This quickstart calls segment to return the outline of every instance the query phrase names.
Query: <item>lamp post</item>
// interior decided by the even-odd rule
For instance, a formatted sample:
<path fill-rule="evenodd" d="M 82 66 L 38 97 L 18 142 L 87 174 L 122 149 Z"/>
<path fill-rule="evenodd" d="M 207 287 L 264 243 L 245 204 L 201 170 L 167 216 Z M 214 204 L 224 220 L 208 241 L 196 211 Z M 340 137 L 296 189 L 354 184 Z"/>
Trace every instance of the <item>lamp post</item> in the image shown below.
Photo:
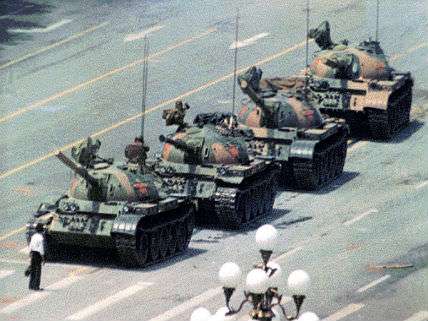
<path fill-rule="evenodd" d="M 299 321 L 319 321 L 319 318 L 313 312 L 305 312 L 299 317 L 301 307 L 305 299 L 305 295 L 310 287 L 310 277 L 305 271 L 301 270 L 292 271 L 287 280 L 288 289 L 292 292 L 292 296 L 295 306 L 295 313 L 290 315 L 287 312 L 282 302 L 283 295 L 278 291 L 278 283 L 282 276 L 282 270 L 280 265 L 271 259 L 278 237 L 278 231 L 271 225 L 263 225 L 256 231 L 256 241 L 261 255 L 262 263 L 255 265 L 253 269 L 247 274 L 245 282 L 244 298 L 236 309 L 232 307 L 230 301 L 242 278 L 242 272 L 239 266 L 232 262 L 225 263 L 220 269 L 218 275 L 224 291 L 226 306 L 220 309 L 213 315 L 204 308 L 199 308 L 194 311 L 191 317 L 191 321 L 234 321 L 239 313 L 247 304 L 251 306 L 249 314 L 250 320 L 271 321 L 298 320 Z"/>

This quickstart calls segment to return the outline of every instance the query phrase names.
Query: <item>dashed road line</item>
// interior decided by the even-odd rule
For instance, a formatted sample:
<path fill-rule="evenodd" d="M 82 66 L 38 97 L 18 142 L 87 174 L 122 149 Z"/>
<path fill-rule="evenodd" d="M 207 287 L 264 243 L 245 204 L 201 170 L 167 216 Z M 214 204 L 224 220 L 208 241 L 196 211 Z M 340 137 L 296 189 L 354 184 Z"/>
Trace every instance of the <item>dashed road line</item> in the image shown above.
<path fill-rule="evenodd" d="M 421 311 L 414 314 L 409 318 L 403 321 L 428 321 L 428 311 Z"/>
<path fill-rule="evenodd" d="M 144 282 L 140 282 L 123 290 L 118 292 L 117 293 L 102 300 L 92 305 L 88 306 L 82 310 L 66 318 L 66 320 L 80 320 L 85 319 L 123 300 L 133 295 L 146 288 L 150 287 L 153 283 Z"/>
<path fill-rule="evenodd" d="M 71 276 L 63 279 L 57 282 L 46 287 L 44 291 L 38 292 L 34 292 L 28 295 L 23 298 L 8 305 L 0 310 L 0 313 L 9 314 L 21 309 L 38 301 L 47 297 L 53 292 L 49 291 L 55 291 L 63 289 L 68 287 L 84 278 L 82 276 L 78 276 L 74 275 L 76 276 Z"/>
<path fill-rule="evenodd" d="M 40 28 L 20 29 L 22 28 L 14 29 L 8 29 L 8 32 L 15 33 L 45 33 L 53 31 L 65 25 L 70 23 L 74 20 L 70 19 L 63 19 L 61 20 L 48 26 L 44 28 Z"/>
<path fill-rule="evenodd" d="M 13 270 L 0 270 L 0 279 L 2 279 L 14 274 L 16 272 Z"/>
<path fill-rule="evenodd" d="M 44 106 L 48 103 L 67 96 L 84 88 L 88 87 L 97 82 L 112 76 L 116 74 L 132 68 L 143 63 L 145 59 L 139 59 L 121 67 L 116 68 L 99 76 L 83 82 L 77 85 L 52 95 L 44 99 L 35 102 L 25 107 L 19 109 L 0 118 L 0 123 L 8 121 L 20 115 L 33 110 Z M 149 56 L 148 59 L 151 60 L 156 57 L 158 57 L 178 48 L 202 38 L 216 31 L 215 27 L 210 29 L 195 36 L 191 37 L 169 46 Z"/>
<path fill-rule="evenodd" d="M 364 146 L 368 144 L 368 141 L 359 141 L 355 142 L 352 142 L 352 144 L 349 148 L 348 146 L 347 152 L 350 154 L 352 154 L 355 150 Z M 348 143 L 349 145 L 349 142 Z"/>
<path fill-rule="evenodd" d="M 324 319 L 321 321 L 337 321 L 346 317 L 356 312 L 365 306 L 363 305 L 365 304 L 357 304 L 353 303 L 341 309 Z"/>
<path fill-rule="evenodd" d="M 303 249 L 303 247 L 299 246 L 300 247 L 296 247 L 282 254 L 275 258 L 273 260 L 277 262 L 289 257 L 294 254 Z"/>
<path fill-rule="evenodd" d="M 390 275 L 386 275 L 379 278 L 380 279 L 375 280 L 364 286 L 360 288 L 355 292 L 360 293 L 367 291 L 369 289 L 374 287 L 383 282 L 387 280 L 392 276 Z"/>
<path fill-rule="evenodd" d="M 349 226 L 359 221 L 365 217 L 371 214 L 378 213 L 378 210 L 376 209 L 371 209 L 349 220 L 344 222 L 343 225 L 348 226 Z"/>
<path fill-rule="evenodd" d="M 20 233 L 25 231 L 26 227 L 24 226 L 19 228 L 18 228 L 7 233 L 1 236 L 0 237 L 0 241 L 2 241 L 12 236 Z"/>
<path fill-rule="evenodd" d="M 426 186 L 428 186 L 428 180 L 423 182 L 415 186 L 416 189 L 420 189 Z"/>
<path fill-rule="evenodd" d="M 218 295 L 222 294 L 223 290 L 222 287 L 216 287 L 218 288 L 211 289 L 177 306 L 156 317 L 149 320 L 150 321 L 164 321 L 172 319 L 177 317 L 189 310 L 200 305 L 205 302 Z"/>
<path fill-rule="evenodd" d="M 165 27 L 164 25 L 156 25 L 152 27 L 142 31 L 141 32 L 127 35 L 124 39 L 124 42 L 130 42 L 142 39 L 147 35 L 151 33 L 153 33 L 159 31 Z"/>
<path fill-rule="evenodd" d="M 236 42 L 235 41 L 230 45 L 229 49 L 232 49 L 246 47 L 254 44 L 259 40 L 268 36 L 269 36 L 269 33 L 265 32 L 263 32 L 247 39 Z"/>
<path fill-rule="evenodd" d="M 53 43 L 50 45 L 36 50 L 15 59 L 9 61 L 2 65 L 0 65 L 0 70 L 28 59 L 45 52 L 52 49 L 81 37 L 105 26 L 109 24 L 109 22 L 103 22 L 103 23 L 91 27 L 78 33 L 57 42 Z"/>

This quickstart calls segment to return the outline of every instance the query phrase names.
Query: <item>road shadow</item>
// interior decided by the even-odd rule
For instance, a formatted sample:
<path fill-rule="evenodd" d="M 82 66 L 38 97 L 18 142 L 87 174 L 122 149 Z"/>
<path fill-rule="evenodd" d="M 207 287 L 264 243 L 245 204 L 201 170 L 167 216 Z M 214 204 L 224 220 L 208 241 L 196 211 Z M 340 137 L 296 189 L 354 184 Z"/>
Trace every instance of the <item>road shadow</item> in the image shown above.
<path fill-rule="evenodd" d="M 155 270 L 175 264 L 179 262 L 193 258 L 206 252 L 206 250 L 189 247 L 186 251 L 180 254 L 177 254 L 162 262 L 155 263 L 142 268 L 136 267 L 126 267 L 121 264 L 119 258 L 115 252 L 115 251 L 103 249 L 83 248 L 67 248 L 67 250 L 62 252 L 59 258 L 53 261 L 49 261 L 52 263 L 89 266 L 99 268 L 107 268 L 120 270 L 150 271 Z"/>
<path fill-rule="evenodd" d="M 239 230 L 224 230 L 217 226 L 213 225 L 199 226 L 194 235 L 192 239 L 192 243 L 198 243 L 202 244 L 213 243 L 219 243 L 223 240 L 237 235 L 239 234 L 246 235 L 253 231 L 257 230 L 261 226 L 267 224 L 271 224 L 279 229 L 285 229 L 296 224 L 305 222 L 312 219 L 312 217 L 307 216 L 287 219 L 287 216 L 291 211 L 287 209 L 279 209 L 275 208 L 270 216 L 266 217 L 262 217 L 246 225 Z M 206 229 L 220 233 L 217 235 L 208 235 L 207 237 L 203 237 L 199 236 L 199 232 Z M 273 223 L 273 221 L 277 221 L 282 218 L 285 218 L 278 222 Z"/>
<path fill-rule="evenodd" d="M 323 186 L 319 189 L 314 191 L 301 190 L 291 187 L 283 186 L 285 187 L 280 187 L 279 192 L 296 192 L 304 194 L 316 194 L 316 195 L 329 193 L 334 191 L 351 181 L 358 176 L 359 176 L 359 172 L 349 171 L 344 171 L 341 175 L 332 181 L 328 184 Z"/>
<path fill-rule="evenodd" d="M 15 45 L 18 41 L 22 41 L 32 39 L 31 35 L 24 33 L 17 33 L 10 30 L 14 29 L 20 29 L 39 28 L 44 26 L 34 21 L 39 18 L 43 14 L 48 13 L 52 10 L 52 5 L 37 3 L 31 1 L 15 0 L 13 1 L 0 1 L 0 50 L 2 50 L 1 44 L 11 45 Z"/>
<path fill-rule="evenodd" d="M 393 144 L 398 144 L 408 139 L 425 125 L 425 123 L 418 120 L 412 120 L 407 127 L 404 128 L 400 131 L 388 142 L 386 143 Z"/>

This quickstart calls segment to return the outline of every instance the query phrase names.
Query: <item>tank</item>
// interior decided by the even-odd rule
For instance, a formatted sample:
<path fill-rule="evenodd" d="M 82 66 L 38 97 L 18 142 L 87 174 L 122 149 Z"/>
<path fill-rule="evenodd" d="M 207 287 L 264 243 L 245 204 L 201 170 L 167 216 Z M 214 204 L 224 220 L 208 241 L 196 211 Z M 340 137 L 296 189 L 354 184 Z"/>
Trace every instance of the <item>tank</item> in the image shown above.
<path fill-rule="evenodd" d="M 398 72 L 391 67 L 378 41 L 368 40 L 361 43 L 357 46 L 349 46 L 347 39 L 337 44 L 332 41 L 330 35 L 330 24 L 325 20 L 318 28 L 311 29 L 308 36 L 314 39 L 321 50 L 315 53 L 315 57 L 309 68 L 311 76 L 310 85 L 313 103 L 324 113 L 331 116 L 344 118 L 350 124 L 352 132 L 358 134 L 366 129 L 374 139 L 389 139 L 395 133 L 408 124 L 412 100 L 413 80 L 409 72 Z"/>
<path fill-rule="evenodd" d="M 158 137 L 163 144 L 161 156 L 155 171 L 174 187 L 175 191 L 172 195 L 176 197 L 191 197 L 198 201 L 198 210 L 196 216 L 197 223 L 204 225 L 215 225 L 227 229 L 238 229 L 254 220 L 271 214 L 276 193 L 276 176 L 278 169 L 276 165 L 268 161 L 251 158 L 248 152 L 245 137 L 239 132 L 226 127 L 224 123 L 220 124 L 206 115 L 198 115 L 192 125 L 183 122 L 183 117 L 178 117 L 177 113 L 182 115 L 184 109 L 176 108 L 163 112 L 167 125 L 178 125 L 177 131 L 170 135 Z M 178 118 L 178 122 L 172 121 Z"/>
<path fill-rule="evenodd" d="M 342 173 L 346 158 L 347 146 L 348 127 L 343 120 L 334 118 L 324 118 L 321 114 L 310 102 L 307 98 L 307 93 L 304 83 L 304 79 L 294 78 L 282 78 L 262 79 L 262 69 L 253 67 L 238 77 L 238 83 L 241 89 L 248 97 L 243 100 L 241 108 L 237 116 L 240 124 L 252 129 L 254 136 L 249 145 L 251 151 L 258 158 L 270 159 L 281 166 L 280 183 L 288 188 L 295 188 L 305 190 L 315 190 L 330 182 Z"/>
<path fill-rule="evenodd" d="M 192 234 L 194 223 L 194 204 L 190 199 L 170 197 L 169 188 L 162 179 L 145 164 L 145 154 L 147 149 L 139 139 L 126 147 L 127 162 L 120 163 L 98 157 L 97 152 L 101 143 L 97 140 L 94 144 L 90 138 L 77 148 L 72 149 L 73 160 L 60 152 L 56 156 L 62 163 L 74 172 L 68 192 L 52 204 L 42 203 L 27 225 L 27 241 L 31 237 L 37 224 L 43 223 L 47 244 L 47 257 L 52 260 L 58 258 L 65 248 L 92 248 L 116 250 L 121 262 L 126 266 L 141 267 L 156 263 L 183 252 L 187 249 Z"/>

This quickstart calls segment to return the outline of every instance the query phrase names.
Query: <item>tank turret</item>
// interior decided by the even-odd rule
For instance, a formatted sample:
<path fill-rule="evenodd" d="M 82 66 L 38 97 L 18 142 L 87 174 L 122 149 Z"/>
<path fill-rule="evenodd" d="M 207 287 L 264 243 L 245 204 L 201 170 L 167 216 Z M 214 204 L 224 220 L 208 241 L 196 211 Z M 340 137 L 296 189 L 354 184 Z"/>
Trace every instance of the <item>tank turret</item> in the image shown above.
<path fill-rule="evenodd" d="M 312 107 L 307 101 L 304 92 L 300 90 L 291 89 L 286 91 L 282 90 L 271 82 L 263 79 L 263 87 L 261 83 L 262 72 L 260 68 L 252 67 L 243 74 L 238 77 L 238 82 L 242 92 L 248 95 L 251 101 L 245 101 L 238 115 L 238 121 L 243 124 L 252 127 L 282 128 L 286 127 L 301 128 L 317 128 L 323 125 L 323 121 L 322 117 L 317 109 Z"/>
<path fill-rule="evenodd" d="M 371 40 L 362 42 L 357 46 L 352 47 L 348 45 L 348 41 L 344 40 L 338 44 L 332 41 L 330 35 L 330 26 L 328 21 L 324 21 L 316 28 L 309 30 L 308 37 L 314 39 L 320 48 L 320 52 L 316 53 L 316 57 L 310 66 L 311 73 L 317 76 L 322 77 L 341 79 L 356 79 L 360 78 L 369 79 L 388 80 L 393 77 L 393 69 L 389 65 L 385 55 L 378 41 Z"/>
<path fill-rule="evenodd" d="M 162 159 L 176 163 L 180 163 L 202 165 L 229 165 L 234 164 L 236 165 L 249 163 L 249 157 L 247 152 L 246 143 L 243 137 L 235 137 L 228 134 L 228 129 L 218 125 L 210 124 L 206 124 L 202 126 L 188 126 L 184 128 L 180 128 L 175 134 L 168 137 L 162 135 L 158 138 L 164 143 L 162 151 Z"/>

